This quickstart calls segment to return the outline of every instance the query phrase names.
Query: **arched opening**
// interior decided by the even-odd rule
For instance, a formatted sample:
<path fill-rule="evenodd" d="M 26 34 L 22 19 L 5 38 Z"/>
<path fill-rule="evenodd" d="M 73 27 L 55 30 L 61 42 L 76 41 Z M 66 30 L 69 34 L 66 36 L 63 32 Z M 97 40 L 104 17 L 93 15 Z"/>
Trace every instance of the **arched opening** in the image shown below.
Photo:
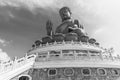
<path fill-rule="evenodd" d="M 106 75 L 106 70 L 101 68 L 99 69 L 98 70 L 98 74 L 102 76 Z"/>
<path fill-rule="evenodd" d="M 22 76 L 18 79 L 21 80 L 29 80 L 29 77 L 25 76 Z"/>
<path fill-rule="evenodd" d="M 71 68 L 65 68 L 64 71 L 64 75 L 67 76 L 73 76 L 74 72 L 75 71 Z"/>
<path fill-rule="evenodd" d="M 21 75 L 23 76 L 19 76 L 18 80 L 31 80 L 31 77 L 28 75 Z"/>
<path fill-rule="evenodd" d="M 55 69 L 49 69 L 48 72 L 49 77 L 50 76 L 54 76 L 57 75 L 57 70 Z"/>
<path fill-rule="evenodd" d="M 91 74 L 91 70 L 87 68 L 86 69 L 82 69 L 82 74 L 85 76 L 87 76 Z"/>
<path fill-rule="evenodd" d="M 113 76 L 118 76 L 119 74 L 119 73 L 117 69 L 112 69 L 111 71 Z"/>

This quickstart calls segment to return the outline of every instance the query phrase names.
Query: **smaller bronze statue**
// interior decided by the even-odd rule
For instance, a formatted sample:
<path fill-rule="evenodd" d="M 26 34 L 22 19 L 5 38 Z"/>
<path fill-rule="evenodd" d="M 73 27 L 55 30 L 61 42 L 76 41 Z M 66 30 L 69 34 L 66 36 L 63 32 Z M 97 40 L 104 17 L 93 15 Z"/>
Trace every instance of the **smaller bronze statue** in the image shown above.
<path fill-rule="evenodd" d="M 47 33 L 48 36 L 52 36 L 53 34 L 53 29 L 52 31 L 53 24 L 49 19 L 46 23 L 46 27 Z"/>

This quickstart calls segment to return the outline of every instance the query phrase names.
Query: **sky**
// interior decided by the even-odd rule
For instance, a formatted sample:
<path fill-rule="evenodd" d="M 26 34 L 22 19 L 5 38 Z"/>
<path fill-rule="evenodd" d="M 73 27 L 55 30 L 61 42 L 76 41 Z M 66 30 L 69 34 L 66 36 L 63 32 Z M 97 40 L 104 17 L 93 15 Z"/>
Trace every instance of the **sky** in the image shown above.
<path fill-rule="evenodd" d="M 59 9 L 64 6 L 68 6 L 71 10 L 73 19 L 78 19 L 80 23 L 84 26 L 85 30 L 88 34 L 91 37 L 96 39 L 100 44 L 102 46 L 106 48 L 114 47 L 115 54 L 120 54 L 120 36 L 119 38 L 120 30 L 120 22 L 119 24 L 120 18 L 120 1 L 118 0 L 0 0 L 0 56 L 1 54 L 0 60 L 6 60 L 13 59 L 14 56 L 21 57 L 25 55 L 26 53 L 31 47 L 34 42 L 35 41 L 42 38 L 44 36 L 46 36 L 46 32 L 45 28 L 46 22 L 47 20 L 51 20 L 53 23 L 53 29 L 55 30 L 57 26 L 61 23 L 61 20 L 58 11 L 59 13 Z"/>

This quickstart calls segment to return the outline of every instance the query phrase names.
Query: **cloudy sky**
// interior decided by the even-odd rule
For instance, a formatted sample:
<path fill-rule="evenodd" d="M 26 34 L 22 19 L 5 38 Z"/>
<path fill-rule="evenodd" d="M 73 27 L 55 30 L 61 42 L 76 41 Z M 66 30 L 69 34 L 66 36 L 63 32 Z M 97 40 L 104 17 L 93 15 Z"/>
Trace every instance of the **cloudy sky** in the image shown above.
<path fill-rule="evenodd" d="M 31 47 L 31 46 L 35 40 L 40 39 L 44 36 L 46 35 L 45 26 L 46 22 L 48 19 L 52 21 L 54 25 L 54 29 L 60 24 L 61 20 L 59 16 L 58 12 L 61 7 L 66 6 L 70 7 L 71 11 L 72 11 L 72 15 L 74 19 L 78 19 L 80 23 L 84 25 L 85 30 L 86 30 L 90 37 L 96 38 L 97 41 L 100 42 L 101 46 L 108 48 L 113 47 L 114 47 L 116 55 L 117 54 L 119 54 L 120 50 L 120 35 L 119 37 L 120 31 L 120 6 L 119 7 L 120 1 L 118 0 L 0 0 L 0 49 L 0 55 L 2 55 L 1 59 L 9 59 L 8 56 L 11 58 L 13 58 L 15 56 L 22 57 Z"/>

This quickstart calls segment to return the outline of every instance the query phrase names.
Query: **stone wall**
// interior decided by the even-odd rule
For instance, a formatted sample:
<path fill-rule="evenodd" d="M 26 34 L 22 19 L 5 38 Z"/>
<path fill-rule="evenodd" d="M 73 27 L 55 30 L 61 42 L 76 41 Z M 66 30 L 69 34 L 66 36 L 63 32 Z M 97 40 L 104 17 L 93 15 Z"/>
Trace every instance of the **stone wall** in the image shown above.
<path fill-rule="evenodd" d="M 117 80 L 120 76 L 120 69 L 114 68 L 116 69 L 112 68 L 45 68 L 43 69 L 33 69 L 29 70 L 29 73 L 28 73 L 32 78 L 32 80 Z"/>

